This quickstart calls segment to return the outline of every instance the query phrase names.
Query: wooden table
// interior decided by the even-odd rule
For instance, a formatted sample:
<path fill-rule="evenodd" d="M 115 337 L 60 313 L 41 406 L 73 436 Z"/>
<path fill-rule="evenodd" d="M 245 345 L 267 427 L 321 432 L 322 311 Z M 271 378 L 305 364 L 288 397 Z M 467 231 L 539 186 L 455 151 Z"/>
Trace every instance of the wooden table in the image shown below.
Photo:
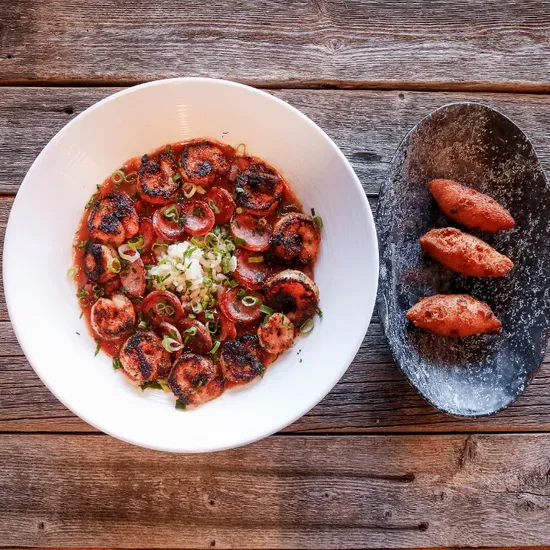
<path fill-rule="evenodd" d="M 331 393 L 311 412 L 278 435 L 234 451 L 198 456 L 179 456 L 139 449 L 99 433 L 66 410 L 38 380 L 15 341 L 2 295 L 0 313 L 0 547 L 251 548 L 350 548 L 476 546 L 533 546 L 550 544 L 550 363 L 545 363 L 518 402 L 495 417 L 467 421 L 438 413 L 411 388 L 394 365 L 376 316 L 350 369 Z M 199 75 L 232 79 L 263 88 L 302 110 L 332 137 L 352 163 L 373 206 L 391 156 L 409 127 L 436 107 L 455 100 L 478 100 L 503 109 L 532 139 L 546 170 L 550 167 L 550 3 L 543 1 L 486 0 L 475 3 L 466 0 L 400 1 L 319 0 L 292 2 L 145 0 L 1 0 L 0 9 L 0 223 L 3 233 L 17 188 L 35 156 L 65 123 L 96 101 L 126 86 L 158 78 Z"/>

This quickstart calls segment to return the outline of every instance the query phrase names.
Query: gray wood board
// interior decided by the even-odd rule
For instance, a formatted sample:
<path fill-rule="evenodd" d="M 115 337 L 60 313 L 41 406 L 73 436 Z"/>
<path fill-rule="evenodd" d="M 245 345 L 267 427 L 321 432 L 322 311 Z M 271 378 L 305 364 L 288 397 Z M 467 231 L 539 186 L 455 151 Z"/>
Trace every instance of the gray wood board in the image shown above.
<path fill-rule="evenodd" d="M 275 437 L 232 451 L 203 455 L 174 455 L 139 449 L 105 436 L 0 435 L 0 546 L 84 546 L 168 548 L 357 548 L 440 546 L 532 545 L 550 543 L 550 435 L 501 436 L 427 436 Z"/>
<path fill-rule="evenodd" d="M 477 2 L 440 0 L 428 2 L 385 2 L 378 0 L 320 0 L 292 2 L 221 1 L 216 3 L 176 0 L 151 3 L 143 0 L 108 0 L 98 5 L 86 0 L 63 2 L 56 0 L 3 0 L 0 16 L 0 82 L 11 84 L 41 82 L 62 83 L 124 84 L 177 76 L 206 76 L 232 79 L 259 86 L 280 87 L 330 87 L 464 89 L 543 91 L 550 89 L 550 17 L 547 3 L 531 0 L 519 3 L 514 0 Z"/>
<path fill-rule="evenodd" d="M 416 122 L 439 106 L 453 101 L 478 100 L 500 109 L 520 126 L 532 140 L 545 170 L 550 170 L 550 143 L 547 139 L 547 132 L 550 125 L 550 96 L 531 94 L 436 93 L 425 92 L 313 90 L 280 90 L 270 92 L 301 110 L 320 126 L 339 146 L 350 161 L 359 177 L 367 194 L 374 198 L 386 174 L 388 165 L 399 143 Z M 2 89 L 2 100 L 0 104 L 0 146 L 3 161 L 0 165 L 0 193 L 15 194 L 28 168 L 44 146 L 69 120 L 99 100 L 115 92 L 119 88 L 25 88 L 9 87 Z"/>

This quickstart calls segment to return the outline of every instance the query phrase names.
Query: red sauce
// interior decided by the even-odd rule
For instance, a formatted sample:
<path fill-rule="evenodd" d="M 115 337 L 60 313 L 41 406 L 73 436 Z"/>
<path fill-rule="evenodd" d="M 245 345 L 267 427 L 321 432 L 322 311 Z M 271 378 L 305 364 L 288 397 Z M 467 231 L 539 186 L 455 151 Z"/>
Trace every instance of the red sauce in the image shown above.
<path fill-rule="evenodd" d="M 129 334 L 118 340 L 107 340 L 101 338 L 93 331 L 90 318 L 92 307 L 100 296 L 109 297 L 121 287 L 118 276 L 104 284 L 96 284 L 87 277 L 84 267 L 84 243 L 93 240 L 88 227 L 88 219 L 91 209 L 98 200 L 112 193 L 122 193 L 129 196 L 139 217 L 140 227 L 144 227 L 143 222 L 152 222 L 155 211 L 165 208 L 169 205 L 152 204 L 138 195 L 137 182 L 142 161 L 140 157 L 129 159 L 120 167 L 129 181 L 121 180 L 120 174 L 115 173 L 103 181 L 85 209 L 74 238 L 73 256 L 74 264 L 78 269 L 75 279 L 81 309 L 91 335 L 103 352 L 112 357 L 117 357 Z M 259 163 L 266 167 L 279 177 L 282 182 L 282 198 L 274 211 L 265 216 L 266 223 L 272 226 L 283 214 L 291 212 L 302 212 L 302 206 L 285 179 L 273 168 L 260 159 L 249 156 L 227 145 L 209 140 L 221 150 L 231 166 L 229 173 L 222 176 L 217 175 L 208 189 L 223 188 L 235 198 L 236 194 L 235 176 L 247 169 L 253 163 Z M 273 254 L 260 252 L 253 254 L 265 256 L 264 264 L 269 267 L 270 273 L 276 273 L 285 269 L 295 269 L 303 272 L 313 279 L 313 264 L 304 265 L 296 261 L 284 261 Z M 148 160 L 158 160 L 161 154 L 171 150 L 175 159 L 180 159 L 183 149 L 188 142 L 177 142 L 160 148 L 148 155 Z M 247 334 L 256 334 L 261 319 L 248 324 L 236 323 L 237 337 Z M 146 265 L 156 265 L 157 257 L 149 250 L 142 250 L 141 258 Z M 182 193 L 182 189 L 189 185 L 182 179 L 182 187 L 173 203 L 185 203 L 187 199 Z M 142 297 L 137 297 L 132 300 L 136 314 L 140 316 Z M 196 193 L 190 200 L 207 200 L 204 194 Z M 267 365 L 275 358 L 266 352 L 263 360 Z M 205 313 L 196 314 L 196 320 L 206 323 Z M 167 242 L 155 234 L 153 239 L 158 243 Z M 218 318 L 219 310 L 217 305 L 210 310 Z M 177 242 L 190 239 L 191 235 L 185 234 Z M 216 360 L 219 354 L 215 354 L 209 357 Z M 236 210 L 242 214 L 242 207 Z M 227 383 L 228 388 L 233 384 Z"/>

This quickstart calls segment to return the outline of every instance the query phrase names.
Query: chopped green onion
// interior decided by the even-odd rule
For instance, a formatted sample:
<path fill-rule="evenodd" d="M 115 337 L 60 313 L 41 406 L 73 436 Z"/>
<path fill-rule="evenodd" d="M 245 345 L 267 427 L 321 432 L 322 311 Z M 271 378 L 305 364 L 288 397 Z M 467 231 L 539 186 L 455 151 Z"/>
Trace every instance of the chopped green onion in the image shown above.
<path fill-rule="evenodd" d="M 88 209 L 92 207 L 96 200 L 98 195 L 98 193 L 94 193 L 88 202 L 85 207 L 85 209 Z"/>
<path fill-rule="evenodd" d="M 199 248 L 203 248 L 204 245 L 203 242 L 195 237 L 194 237 L 190 240 L 193 245 Z"/>
<path fill-rule="evenodd" d="M 79 298 L 87 297 L 89 294 L 88 290 L 82 289 L 75 295 Z"/>
<path fill-rule="evenodd" d="M 218 207 L 215 202 L 211 199 L 209 199 L 208 202 L 208 204 L 214 213 L 215 214 L 220 214 L 220 211 Z"/>
<path fill-rule="evenodd" d="M 84 297 L 79 299 L 79 302 L 82 307 L 88 307 L 90 304 L 90 302 L 88 298 L 84 298 Z"/>
<path fill-rule="evenodd" d="M 156 311 L 160 314 L 164 313 L 166 308 L 166 303 L 165 301 L 161 301 L 157 303 L 155 307 Z"/>
<path fill-rule="evenodd" d="M 78 267 L 76 266 L 72 266 L 72 267 L 68 269 L 67 274 L 68 277 L 70 278 L 74 278 L 78 272 Z"/>
<path fill-rule="evenodd" d="M 245 156 L 246 154 L 246 146 L 244 143 L 240 143 L 235 149 L 235 156 Z"/>
<path fill-rule="evenodd" d="M 124 170 L 120 169 L 118 170 L 112 174 L 111 178 L 114 183 L 118 185 L 125 181 L 126 176 Z"/>
<path fill-rule="evenodd" d="M 207 321 L 205 325 L 205 326 L 210 334 L 214 334 L 217 332 L 218 326 L 217 328 L 217 323 L 214 321 Z"/>
<path fill-rule="evenodd" d="M 84 312 L 82 310 L 81 313 L 79 317 L 80 320 L 83 316 Z"/>
<path fill-rule="evenodd" d="M 181 398 L 177 400 L 176 401 L 175 408 L 179 410 L 186 410 L 186 403 L 182 401 L 181 402 Z"/>
<path fill-rule="evenodd" d="M 249 307 L 251 307 L 255 305 L 260 301 L 257 297 L 249 296 L 244 296 L 241 300 L 244 306 Z"/>
<path fill-rule="evenodd" d="M 314 323 L 312 319 L 307 319 L 300 327 L 300 332 L 303 334 L 307 334 L 311 333 L 314 327 Z"/>
<path fill-rule="evenodd" d="M 193 216 L 201 218 L 203 218 L 205 217 L 205 213 L 203 208 L 199 206 L 195 206 L 193 209 Z"/>
<path fill-rule="evenodd" d="M 136 171 L 134 171 L 125 176 L 125 181 L 128 183 L 132 183 L 136 181 L 137 179 L 137 175 L 138 175 Z"/>
<path fill-rule="evenodd" d="M 144 246 L 144 238 L 140 235 L 138 234 L 128 241 L 128 246 L 129 246 L 133 249 L 138 249 Z"/>
<path fill-rule="evenodd" d="M 275 311 L 271 308 L 267 306 L 263 305 L 261 305 L 259 309 L 259 311 L 269 316 L 271 316 L 274 312 Z"/>
<path fill-rule="evenodd" d="M 140 256 L 139 252 L 132 246 L 128 243 L 129 244 L 123 244 L 118 247 L 118 252 L 121 258 L 131 263 L 135 262 Z M 119 271 L 115 271 L 117 274 L 120 270 Z"/>
<path fill-rule="evenodd" d="M 120 273 L 121 269 L 121 264 L 119 259 L 117 258 L 111 258 L 108 262 L 107 267 L 111 272 L 116 273 Z"/>
<path fill-rule="evenodd" d="M 194 314 L 190 313 L 188 315 L 189 320 L 190 319 L 194 319 L 197 317 Z"/>
<path fill-rule="evenodd" d="M 235 238 L 235 243 L 240 246 L 245 246 L 247 245 L 247 241 L 245 239 L 238 237 Z"/>
<path fill-rule="evenodd" d="M 100 286 L 96 284 L 93 287 L 94 298 L 97 299 L 104 294 L 104 289 Z"/>
<path fill-rule="evenodd" d="M 248 257 L 248 262 L 251 263 L 260 263 L 264 262 L 264 256 L 262 255 L 260 256 L 252 256 Z"/>
<path fill-rule="evenodd" d="M 140 387 L 143 391 L 150 388 L 151 389 L 162 389 L 162 387 L 158 381 L 153 381 L 149 382 L 146 382 L 140 385 Z"/>
<path fill-rule="evenodd" d="M 98 355 L 98 354 L 101 349 L 101 344 L 99 343 L 98 342 L 95 350 L 94 357 Z"/>
<path fill-rule="evenodd" d="M 201 195 L 206 193 L 208 191 L 202 187 L 198 185 L 196 187 L 196 192 Z"/>
<path fill-rule="evenodd" d="M 113 358 L 113 362 L 112 362 L 114 370 L 117 370 L 121 368 L 121 364 L 119 359 L 120 358 L 117 357 Z"/>
<path fill-rule="evenodd" d="M 266 218 L 260 218 L 258 221 L 258 225 L 261 227 L 265 227 L 267 225 L 267 221 Z"/>
<path fill-rule="evenodd" d="M 299 280 L 302 282 L 306 281 L 305 280 L 305 274 L 303 273 L 299 273 Z"/>
<path fill-rule="evenodd" d="M 189 182 L 183 186 L 183 193 L 186 198 L 191 198 L 195 193 L 197 189 L 195 185 Z"/>
<path fill-rule="evenodd" d="M 148 323 L 142 320 L 142 321 L 139 322 L 138 327 L 138 328 L 147 330 L 149 327 Z"/>
<path fill-rule="evenodd" d="M 176 182 L 180 181 L 182 178 L 181 174 L 180 173 L 176 173 L 172 178 L 173 181 Z"/>
<path fill-rule="evenodd" d="M 236 280 L 232 279 L 233 280 L 229 280 L 228 283 L 227 282 L 229 288 L 236 288 L 234 287 L 238 286 L 238 282 Z"/>
<path fill-rule="evenodd" d="M 243 188 L 237 187 L 236 186 L 235 191 L 237 194 L 242 193 L 246 193 L 246 192 Z"/>
<path fill-rule="evenodd" d="M 165 335 L 162 341 L 162 344 L 165 350 L 171 353 L 181 350 L 184 346 L 181 343 L 174 339 L 169 337 L 168 335 Z"/>
<path fill-rule="evenodd" d="M 323 317 L 323 313 L 321 309 L 318 306 L 317 309 L 317 315 L 321 318 Z"/>
<path fill-rule="evenodd" d="M 184 331 L 185 333 L 192 337 L 196 335 L 198 330 L 196 326 L 192 326 Z"/>
<path fill-rule="evenodd" d="M 212 233 L 208 233 L 204 238 L 204 243 L 207 248 L 213 249 L 219 246 L 219 242 L 218 237 L 214 234 Z"/>
<path fill-rule="evenodd" d="M 88 241 L 87 240 L 83 240 L 77 245 L 76 246 L 77 249 L 83 249 L 86 245 Z"/>
<path fill-rule="evenodd" d="M 162 389 L 163 390 L 166 392 L 170 392 L 171 391 L 169 386 L 167 380 L 163 379 L 158 379 L 158 382 Z"/>
<path fill-rule="evenodd" d="M 170 317 L 172 317 L 175 315 L 176 311 L 175 309 L 172 305 L 168 304 L 165 306 L 165 310 L 166 314 Z"/>
<path fill-rule="evenodd" d="M 199 302 L 198 302 L 192 306 L 192 309 L 193 313 L 198 314 L 203 310 L 202 304 Z"/>
<path fill-rule="evenodd" d="M 213 355 L 218 351 L 218 350 L 220 346 L 220 342 L 219 340 L 215 340 L 212 349 L 208 352 Z"/>
<path fill-rule="evenodd" d="M 320 229 L 323 227 L 323 221 L 321 217 L 319 216 L 315 216 L 314 215 L 313 220 L 316 226 Z"/>
<path fill-rule="evenodd" d="M 162 216 L 167 219 L 176 223 L 180 221 L 180 214 L 178 208 L 174 205 L 172 205 L 162 211 Z"/>
<path fill-rule="evenodd" d="M 205 314 L 204 313 L 206 319 L 211 320 L 215 320 L 215 318 L 214 314 L 210 311 L 206 311 Z"/>
<path fill-rule="evenodd" d="M 238 293 L 238 297 L 240 298 L 244 298 L 242 297 L 246 296 L 246 291 L 244 289 L 240 289 Z"/>

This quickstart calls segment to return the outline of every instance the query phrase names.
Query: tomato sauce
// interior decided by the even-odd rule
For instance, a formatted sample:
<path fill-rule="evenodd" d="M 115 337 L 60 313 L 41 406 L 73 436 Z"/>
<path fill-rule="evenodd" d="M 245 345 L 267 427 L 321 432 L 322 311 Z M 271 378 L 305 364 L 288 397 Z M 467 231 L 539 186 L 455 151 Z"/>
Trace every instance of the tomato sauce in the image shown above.
<path fill-rule="evenodd" d="M 221 150 L 231 168 L 225 175 L 216 175 L 207 191 L 196 184 L 194 195 L 189 199 L 184 192 L 186 188 L 190 189 L 190 183 L 182 180 L 180 189 L 175 199 L 166 205 L 152 204 L 145 196 L 138 194 L 138 183 L 142 161 L 140 157 L 133 158 L 124 163 L 120 169 L 102 182 L 86 206 L 74 238 L 73 251 L 73 261 L 77 271 L 74 278 L 81 310 L 90 332 L 100 349 L 112 357 L 117 357 L 129 333 L 117 340 L 101 338 L 92 328 L 91 311 L 94 304 L 100 297 L 109 297 L 122 287 L 119 276 L 103 284 L 92 282 L 87 275 L 84 263 L 86 243 L 95 241 L 88 226 L 89 213 L 101 199 L 113 193 L 128 195 L 139 220 L 139 231 L 136 238 L 143 237 L 143 244 L 140 249 L 141 258 L 145 267 L 156 265 L 158 260 L 151 248 L 154 243 L 169 244 L 164 233 L 159 233 L 155 212 L 162 211 L 166 214 L 171 204 L 184 206 L 191 201 L 202 201 L 212 205 L 212 199 L 224 194 L 216 189 L 223 189 L 234 199 L 236 195 L 236 178 L 253 163 L 260 163 L 282 180 L 282 197 L 276 209 L 264 216 L 266 225 L 272 227 L 282 215 L 292 212 L 302 212 L 302 206 L 285 179 L 273 168 L 260 159 L 249 156 L 240 147 L 236 149 L 228 145 L 209 141 Z M 313 264 L 303 265 L 296 260 L 285 261 L 270 252 L 252 252 L 241 250 L 237 247 L 237 253 L 244 255 L 263 255 L 264 259 L 260 268 L 270 275 L 286 269 L 297 269 L 313 279 Z M 166 153 L 172 154 L 174 159 L 180 159 L 184 148 L 188 142 L 177 142 L 159 148 L 147 156 L 149 161 L 158 161 Z M 262 319 L 246 323 L 235 322 L 236 338 L 248 334 L 255 334 Z M 143 296 L 130 297 L 137 316 L 136 326 L 141 318 Z M 215 217 L 224 221 L 224 226 L 228 228 L 232 211 L 218 212 Z M 220 314 L 219 303 L 208 310 L 217 320 Z M 207 323 L 204 311 L 195 314 L 196 320 Z M 193 237 L 184 231 L 176 242 L 188 240 Z M 275 358 L 266 353 L 263 360 L 268 364 Z M 243 214 L 243 209 L 237 207 L 234 215 Z M 248 264 L 251 269 L 255 269 L 254 264 Z M 260 293 L 263 281 L 258 285 Z M 218 354 L 213 354 L 211 358 L 216 359 Z M 219 332 L 211 337 L 219 337 Z"/>

